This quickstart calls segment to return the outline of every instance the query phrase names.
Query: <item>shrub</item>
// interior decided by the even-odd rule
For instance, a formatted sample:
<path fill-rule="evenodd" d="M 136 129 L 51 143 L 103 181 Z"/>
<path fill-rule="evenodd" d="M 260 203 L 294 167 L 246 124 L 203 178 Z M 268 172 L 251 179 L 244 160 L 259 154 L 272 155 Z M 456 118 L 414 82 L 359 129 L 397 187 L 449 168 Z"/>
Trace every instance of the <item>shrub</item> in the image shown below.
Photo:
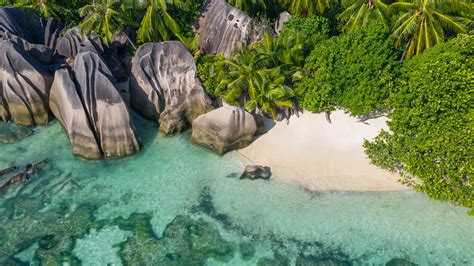
<path fill-rule="evenodd" d="M 393 171 L 401 172 L 407 180 L 410 176 L 417 178 L 416 188 L 434 198 L 453 201 L 463 206 L 474 208 L 474 116 L 473 87 L 474 81 L 473 66 L 474 36 L 460 35 L 448 42 L 436 46 L 404 63 L 401 73 L 399 90 L 392 98 L 393 111 L 390 115 L 391 120 L 389 124 L 391 132 L 381 132 L 374 141 L 365 143 L 366 151 L 374 164 Z"/>
<path fill-rule="evenodd" d="M 397 52 L 393 47 L 393 40 L 390 36 L 389 29 L 384 25 L 377 22 L 367 27 L 362 27 L 343 35 L 333 37 L 316 45 L 310 55 L 306 60 L 305 67 L 306 75 L 297 85 L 298 100 L 303 107 L 314 112 L 327 111 L 335 107 L 347 109 L 352 115 L 369 115 L 377 111 L 381 111 L 387 109 L 387 100 L 390 94 L 394 89 L 394 81 L 399 69 L 399 63 L 397 59 Z"/>

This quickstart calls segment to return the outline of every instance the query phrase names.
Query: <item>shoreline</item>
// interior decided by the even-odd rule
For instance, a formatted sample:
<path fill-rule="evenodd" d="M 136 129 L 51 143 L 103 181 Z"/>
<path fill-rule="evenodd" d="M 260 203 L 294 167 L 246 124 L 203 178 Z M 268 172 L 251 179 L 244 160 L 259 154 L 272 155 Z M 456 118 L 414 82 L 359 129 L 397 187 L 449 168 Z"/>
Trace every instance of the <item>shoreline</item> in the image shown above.
<path fill-rule="evenodd" d="M 249 146 L 236 152 L 253 164 L 269 166 L 272 171 L 272 180 L 279 182 L 296 183 L 311 191 L 353 191 L 357 192 L 372 191 L 399 191 L 410 190 L 410 188 L 397 182 L 401 178 L 396 174 L 390 173 L 371 164 L 364 152 L 362 145 L 365 139 L 373 139 L 381 129 L 388 129 L 386 116 L 369 120 L 364 123 L 358 122 L 356 118 L 346 114 L 341 109 L 331 113 L 331 124 L 327 121 L 324 113 L 315 114 L 306 111 L 299 116 L 291 116 L 288 125 L 286 121 L 277 122 L 267 133 L 260 136 Z"/>

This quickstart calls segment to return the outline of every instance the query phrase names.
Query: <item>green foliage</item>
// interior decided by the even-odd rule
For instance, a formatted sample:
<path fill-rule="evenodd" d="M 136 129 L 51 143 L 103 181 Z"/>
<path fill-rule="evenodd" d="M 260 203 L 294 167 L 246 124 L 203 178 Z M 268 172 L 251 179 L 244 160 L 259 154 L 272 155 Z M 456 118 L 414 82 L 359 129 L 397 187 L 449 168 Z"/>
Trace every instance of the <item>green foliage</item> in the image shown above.
<path fill-rule="evenodd" d="M 387 13 L 388 6 L 384 2 L 380 0 L 343 0 L 342 4 L 345 9 L 338 17 L 344 24 L 342 28 L 343 32 L 353 30 L 361 26 L 367 26 L 371 21 L 375 20 L 379 20 L 384 22 L 388 25 L 387 17 L 386 13 Z"/>
<path fill-rule="evenodd" d="M 64 7 L 60 1 L 50 0 L 19 0 L 15 1 L 3 1 L 2 5 L 10 5 L 15 7 L 19 7 L 28 8 L 36 11 L 39 15 L 43 17 L 47 17 L 64 18 L 65 16 L 70 17 L 72 16 L 72 12 L 68 8 Z"/>
<path fill-rule="evenodd" d="M 223 93 L 220 89 L 219 84 L 224 77 L 226 70 L 222 63 L 225 59 L 223 55 L 221 54 L 216 56 L 212 55 L 205 55 L 198 58 L 197 63 L 197 70 L 200 81 L 201 80 L 202 84 L 206 91 L 210 96 L 214 98 L 219 97 L 223 97 Z"/>
<path fill-rule="evenodd" d="M 168 6 L 166 0 L 148 0 L 146 4 L 146 11 L 141 22 L 137 32 L 137 41 L 140 43 L 169 40 L 172 36 L 179 33 L 179 27 L 176 21 L 172 18 L 168 12 Z M 179 4 L 179 1 L 175 1 L 174 3 Z"/>
<path fill-rule="evenodd" d="M 472 6 L 469 2 L 457 1 L 442 1 L 415 0 L 411 1 L 400 1 L 392 4 L 389 9 L 390 13 L 395 17 L 393 24 L 393 34 L 396 38 L 396 46 L 399 47 L 406 45 L 403 55 L 404 58 L 409 58 L 416 54 L 420 54 L 424 50 L 433 46 L 446 40 L 446 32 L 465 33 L 468 31 L 468 25 L 472 24 L 472 20 L 467 17 L 462 17 L 463 13 L 472 13 Z"/>
<path fill-rule="evenodd" d="M 87 33 L 94 32 L 101 36 L 106 44 L 111 44 L 114 34 L 122 30 L 124 25 L 132 22 L 122 12 L 122 1 L 118 0 L 96 0 L 89 4 L 83 7 L 79 10 L 79 14 L 85 19 L 78 26 Z"/>
<path fill-rule="evenodd" d="M 285 0 L 289 6 L 289 10 L 291 14 L 298 15 L 305 17 L 314 16 L 312 15 L 322 14 L 328 9 L 332 6 L 336 5 L 336 1 L 332 0 Z"/>
<path fill-rule="evenodd" d="M 306 74 L 296 86 L 299 103 L 307 109 L 314 112 L 327 111 L 335 107 L 347 109 L 352 115 L 369 115 L 375 112 L 380 112 L 387 108 L 387 98 L 394 89 L 394 80 L 398 71 L 397 52 L 393 47 L 393 43 L 388 28 L 380 23 L 375 23 L 367 27 L 363 27 L 343 35 L 333 37 L 316 45 L 310 56 L 306 59 L 305 68 Z"/>
<path fill-rule="evenodd" d="M 394 94 L 392 100 L 393 111 L 390 115 L 391 120 L 389 124 L 391 132 L 382 132 L 374 141 L 365 143 L 366 151 L 374 164 L 393 171 L 401 172 L 406 177 L 415 177 L 418 183 L 415 187 L 434 198 L 453 201 L 463 206 L 474 208 L 474 109 L 474 90 L 472 85 L 474 81 L 473 67 L 474 37 L 469 35 L 461 35 L 451 41 L 438 45 L 404 63 L 401 73 L 398 93 Z"/>
<path fill-rule="evenodd" d="M 319 42 L 325 40 L 329 38 L 329 34 L 330 28 L 329 21 L 327 18 L 320 16 L 313 16 L 306 18 L 299 16 L 293 16 L 290 20 L 285 23 L 284 27 L 284 31 L 288 31 L 292 34 L 300 34 L 304 38 L 306 50 L 310 49 Z"/>

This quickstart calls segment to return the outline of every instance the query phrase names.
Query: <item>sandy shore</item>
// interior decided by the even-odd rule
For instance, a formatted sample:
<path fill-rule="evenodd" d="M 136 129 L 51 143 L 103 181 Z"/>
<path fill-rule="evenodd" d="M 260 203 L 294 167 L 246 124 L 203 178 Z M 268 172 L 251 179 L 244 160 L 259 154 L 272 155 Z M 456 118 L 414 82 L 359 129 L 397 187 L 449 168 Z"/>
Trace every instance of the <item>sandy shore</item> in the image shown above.
<path fill-rule="evenodd" d="M 364 139 L 373 139 L 382 128 L 387 128 L 385 117 L 374 119 L 367 121 L 368 125 L 357 121 L 357 119 L 346 114 L 342 111 L 336 111 L 331 114 L 331 124 L 327 122 L 324 114 L 314 114 L 306 112 L 299 117 L 293 116 L 288 124 L 284 121 L 276 123 L 267 134 L 263 135 L 246 148 L 239 150 L 241 154 L 253 163 L 270 166 L 273 173 L 273 180 L 285 182 L 296 182 L 310 190 L 325 191 L 329 190 L 350 191 L 392 191 L 405 190 L 410 188 L 397 183 L 398 176 L 371 165 L 363 150 L 362 146 Z"/>

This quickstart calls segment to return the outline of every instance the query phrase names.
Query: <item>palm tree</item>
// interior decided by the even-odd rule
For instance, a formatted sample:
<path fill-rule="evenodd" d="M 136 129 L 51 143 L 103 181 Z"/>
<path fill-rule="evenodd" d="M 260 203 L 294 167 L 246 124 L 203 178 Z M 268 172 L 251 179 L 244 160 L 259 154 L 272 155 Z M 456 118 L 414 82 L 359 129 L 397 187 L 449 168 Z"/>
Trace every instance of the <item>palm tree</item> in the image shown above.
<path fill-rule="evenodd" d="M 36 11 L 43 17 L 52 17 L 59 18 L 63 16 L 70 15 L 72 11 L 70 11 L 54 1 L 55 0 L 19 0 L 17 1 L 5 1 L 4 5 L 11 3 L 16 7 L 22 7 L 31 9 Z"/>
<path fill-rule="evenodd" d="M 345 11 L 338 15 L 338 19 L 345 22 L 342 30 L 345 32 L 349 31 L 361 26 L 365 26 L 373 19 L 378 19 L 387 23 L 386 14 L 388 6 L 380 0 L 343 0 L 342 3 L 343 7 L 345 7 Z"/>
<path fill-rule="evenodd" d="M 129 24 L 131 22 L 121 9 L 122 9 L 122 0 L 93 0 L 93 2 L 83 7 L 79 11 L 79 13 L 84 19 L 79 25 L 82 31 L 89 33 L 94 32 L 102 37 L 102 38 L 106 44 L 111 44 L 114 34 L 123 30 L 123 25 Z M 133 46 L 133 43 L 129 38 L 128 40 Z"/>
<path fill-rule="evenodd" d="M 279 67 L 267 68 L 269 63 L 267 56 L 259 53 L 254 49 L 243 49 L 242 47 L 234 53 L 232 58 L 221 62 L 227 68 L 220 68 L 225 72 L 224 77 L 219 85 L 220 90 L 226 90 L 223 97 L 225 101 L 231 104 L 244 106 L 249 112 L 258 109 L 275 116 L 277 107 L 292 107 L 293 103 L 290 99 L 293 95 L 293 91 L 288 87 L 284 85 L 285 76 L 281 74 Z"/>
<path fill-rule="evenodd" d="M 416 54 L 420 54 L 425 50 L 445 40 L 447 31 L 455 33 L 463 33 L 468 31 L 467 25 L 473 22 L 468 18 L 462 17 L 463 14 L 471 14 L 472 10 L 471 5 L 465 2 L 458 0 L 413 0 L 413 2 L 400 1 L 390 5 L 389 12 L 397 17 L 393 24 L 393 35 L 396 39 L 396 46 L 400 47 L 406 43 L 402 58 L 409 58 Z"/>
<path fill-rule="evenodd" d="M 333 0 L 286 0 L 289 5 L 289 10 L 291 14 L 296 15 L 300 15 L 304 17 L 307 17 L 319 14 L 322 14 L 329 8 L 333 5 L 335 1 Z"/>
<path fill-rule="evenodd" d="M 146 5 L 146 11 L 144 16 L 140 24 L 137 34 L 137 38 L 138 42 L 142 43 L 147 42 L 165 40 L 169 40 L 172 36 L 179 33 L 179 29 L 178 25 L 175 20 L 171 17 L 167 11 L 167 4 L 165 0 L 147 0 Z M 179 4 L 179 0 L 174 2 Z"/>

